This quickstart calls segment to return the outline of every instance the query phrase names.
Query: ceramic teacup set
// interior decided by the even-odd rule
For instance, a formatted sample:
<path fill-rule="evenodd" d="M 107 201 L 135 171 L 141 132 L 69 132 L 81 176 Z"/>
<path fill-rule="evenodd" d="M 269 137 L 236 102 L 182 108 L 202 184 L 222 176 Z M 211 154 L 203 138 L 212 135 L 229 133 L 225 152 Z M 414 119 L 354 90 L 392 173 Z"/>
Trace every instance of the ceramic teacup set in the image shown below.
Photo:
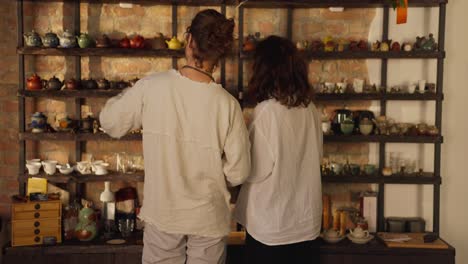
<path fill-rule="evenodd" d="M 360 227 L 356 227 L 355 229 L 349 231 L 351 232 L 345 236 L 354 243 L 359 244 L 365 244 L 372 240 L 375 237 L 366 230 L 364 230 Z M 328 243 L 337 243 L 344 239 L 346 237 L 343 235 L 341 235 L 339 231 L 333 229 L 329 229 L 322 234 L 323 239 Z"/>
<path fill-rule="evenodd" d="M 75 170 L 82 174 L 89 174 L 93 173 L 96 175 L 104 175 L 108 173 L 107 167 L 110 165 L 100 160 L 94 162 L 84 161 L 77 162 L 77 166 L 71 166 L 70 164 L 60 165 L 57 161 L 53 160 L 46 160 L 42 161 L 39 159 L 32 159 L 26 161 L 26 166 L 30 175 L 35 175 L 39 174 L 41 167 L 47 175 L 54 175 L 58 169 L 60 173 L 65 175 L 69 174 Z"/>

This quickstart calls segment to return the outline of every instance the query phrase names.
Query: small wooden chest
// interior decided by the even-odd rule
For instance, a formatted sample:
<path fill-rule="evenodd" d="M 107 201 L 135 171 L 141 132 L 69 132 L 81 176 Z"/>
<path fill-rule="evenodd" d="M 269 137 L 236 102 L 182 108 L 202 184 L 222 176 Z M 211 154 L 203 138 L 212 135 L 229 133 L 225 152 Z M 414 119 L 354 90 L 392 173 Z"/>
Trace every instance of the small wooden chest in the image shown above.
<path fill-rule="evenodd" d="M 55 200 L 53 201 L 35 201 L 23 203 L 13 203 L 12 208 L 12 246 L 16 246 L 39 245 L 43 244 L 44 237 L 55 237 L 57 243 L 61 243 L 61 204 L 60 200 Z"/>

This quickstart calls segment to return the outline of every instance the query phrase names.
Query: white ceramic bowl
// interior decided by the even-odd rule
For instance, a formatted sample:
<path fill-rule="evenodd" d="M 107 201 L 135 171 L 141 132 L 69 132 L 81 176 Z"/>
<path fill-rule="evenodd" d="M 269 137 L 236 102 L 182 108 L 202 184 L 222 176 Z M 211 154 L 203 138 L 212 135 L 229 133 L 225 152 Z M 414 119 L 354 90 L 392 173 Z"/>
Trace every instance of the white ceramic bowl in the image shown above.
<path fill-rule="evenodd" d="M 73 172 L 74 168 L 73 167 L 69 167 L 65 165 L 58 165 L 56 166 L 60 173 L 66 175 L 71 174 L 69 173 Z"/>
<path fill-rule="evenodd" d="M 27 170 L 28 168 L 28 173 L 31 175 L 36 175 L 38 174 L 41 167 L 41 164 L 39 162 L 33 163 L 35 162 L 30 162 L 32 163 L 26 164 Z"/>

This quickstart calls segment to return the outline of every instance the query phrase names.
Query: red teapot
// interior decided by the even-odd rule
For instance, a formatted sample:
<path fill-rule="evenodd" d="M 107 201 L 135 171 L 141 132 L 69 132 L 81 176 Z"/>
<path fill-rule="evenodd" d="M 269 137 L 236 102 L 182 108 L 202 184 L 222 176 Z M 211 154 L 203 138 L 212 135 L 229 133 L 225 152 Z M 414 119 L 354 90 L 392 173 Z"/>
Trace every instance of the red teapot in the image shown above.
<path fill-rule="evenodd" d="M 32 76 L 27 79 L 27 89 L 30 90 L 41 90 L 42 88 L 42 81 L 40 77 L 36 74 L 33 74 Z"/>
<path fill-rule="evenodd" d="M 133 48 L 144 48 L 145 44 L 145 39 L 140 35 L 136 35 L 131 39 L 130 40 L 130 47 Z"/>
<path fill-rule="evenodd" d="M 121 39 L 119 43 L 119 46 L 122 48 L 129 48 L 130 46 L 130 39 L 129 41 L 128 37 L 124 37 L 126 38 Z"/>

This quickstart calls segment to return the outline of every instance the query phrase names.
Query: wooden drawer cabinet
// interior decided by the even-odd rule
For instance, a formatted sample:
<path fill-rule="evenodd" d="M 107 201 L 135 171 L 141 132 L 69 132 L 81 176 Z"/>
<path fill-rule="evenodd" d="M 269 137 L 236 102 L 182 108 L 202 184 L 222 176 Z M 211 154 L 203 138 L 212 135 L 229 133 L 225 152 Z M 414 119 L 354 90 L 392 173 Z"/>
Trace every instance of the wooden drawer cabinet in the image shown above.
<path fill-rule="evenodd" d="M 13 204 L 12 209 L 12 246 L 39 245 L 43 243 L 44 237 L 55 237 L 57 242 L 61 243 L 61 205 L 60 201 L 49 201 L 45 202 L 39 202 L 17 203 Z"/>

